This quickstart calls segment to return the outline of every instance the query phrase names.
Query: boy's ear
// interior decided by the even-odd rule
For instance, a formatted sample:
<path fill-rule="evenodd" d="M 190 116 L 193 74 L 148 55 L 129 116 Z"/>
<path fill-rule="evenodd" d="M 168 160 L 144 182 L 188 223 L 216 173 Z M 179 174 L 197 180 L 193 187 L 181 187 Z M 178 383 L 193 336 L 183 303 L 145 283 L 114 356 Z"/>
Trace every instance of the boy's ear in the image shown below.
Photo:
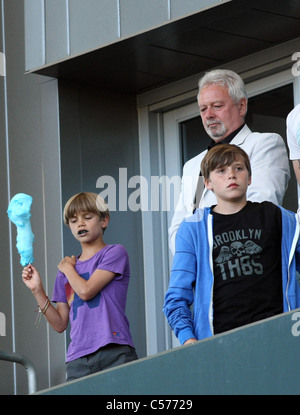
<path fill-rule="evenodd" d="M 101 219 L 102 227 L 104 229 L 106 229 L 108 225 L 109 221 L 109 216 L 105 216 L 107 217 Z"/>
<path fill-rule="evenodd" d="M 205 187 L 209 190 L 213 190 L 212 187 L 210 179 L 204 179 L 204 183 Z"/>

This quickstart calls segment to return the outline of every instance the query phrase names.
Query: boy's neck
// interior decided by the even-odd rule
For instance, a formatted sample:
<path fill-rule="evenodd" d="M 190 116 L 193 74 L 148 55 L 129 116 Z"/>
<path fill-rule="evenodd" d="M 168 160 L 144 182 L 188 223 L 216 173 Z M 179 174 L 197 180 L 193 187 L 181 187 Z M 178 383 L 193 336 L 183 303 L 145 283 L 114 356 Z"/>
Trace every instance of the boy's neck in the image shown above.
<path fill-rule="evenodd" d="M 94 255 L 106 246 L 106 244 L 103 240 L 99 240 L 92 244 L 86 244 L 82 243 L 81 245 L 82 249 L 82 252 L 80 256 L 80 260 L 87 260 L 94 256 Z"/>
<path fill-rule="evenodd" d="M 243 209 L 246 205 L 248 200 L 244 199 L 242 200 L 237 202 L 233 201 L 228 201 L 218 200 L 217 204 L 213 209 L 214 212 L 225 215 L 234 214 L 238 212 Z"/>

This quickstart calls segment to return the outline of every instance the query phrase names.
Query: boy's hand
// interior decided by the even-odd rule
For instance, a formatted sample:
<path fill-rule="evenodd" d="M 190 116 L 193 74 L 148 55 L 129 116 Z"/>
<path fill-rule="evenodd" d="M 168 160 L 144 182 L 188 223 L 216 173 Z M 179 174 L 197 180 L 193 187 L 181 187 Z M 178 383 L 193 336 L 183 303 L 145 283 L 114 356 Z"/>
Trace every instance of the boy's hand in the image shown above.
<path fill-rule="evenodd" d="M 62 261 L 58 264 L 58 268 L 62 273 L 66 274 L 68 270 L 70 270 L 71 267 L 73 270 L 76 264 L 76 258 L 73 254 L 71 257 L 67 256 L 61 260 Z"/>
<path fill-rule="evenodd" d="M 25 285 L 33 291 L 38 291 L 42 286 L 42 284 L 40 276 L 38 272 L 34 266 L 30 264 L 23 268 L 22 274 L 22 278 Z"/>
<path fill-rule="evenodd" d="M 196 340 L 198 339 L 192 338 L 188 339 L 187 341 L 185 341 L 183 345 L 186 345 L 191 344 L 198 341 Z"/>

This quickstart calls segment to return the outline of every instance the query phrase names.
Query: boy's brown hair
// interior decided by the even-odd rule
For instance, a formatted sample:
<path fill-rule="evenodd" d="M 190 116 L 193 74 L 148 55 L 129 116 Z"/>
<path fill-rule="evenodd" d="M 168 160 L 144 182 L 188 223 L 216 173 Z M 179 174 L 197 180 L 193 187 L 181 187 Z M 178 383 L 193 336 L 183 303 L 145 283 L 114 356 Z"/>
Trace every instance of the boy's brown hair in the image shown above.
<path fill-rule="evenodd" d="M 249 173 L 249 177 L 251 177 L 251 167 L 248 155 L 242 148 L 232 144 L 218 144 L 208 151 L 203 159 L 201 163 L 201 172 L 204 178 L 205 179 L 209 179 L 210 172 L 220 167 L 225 166 L 230 166 L 234 161 L 239 160 L 243 161 Z"/>
<path fill-rule="evenodd" d="M 110 216 L 109 210 L 103 198 L 95 193 L 87 192 L 84 192 L 73 195 L 67 202 L 64 208 L 63 214 L 63 218 L 64 222 L 68 227 L 69 223 L 69 219 L 73 217 L 80 212 L 89 212 L 93 213 L 98 214 L 100 219 Z"/>

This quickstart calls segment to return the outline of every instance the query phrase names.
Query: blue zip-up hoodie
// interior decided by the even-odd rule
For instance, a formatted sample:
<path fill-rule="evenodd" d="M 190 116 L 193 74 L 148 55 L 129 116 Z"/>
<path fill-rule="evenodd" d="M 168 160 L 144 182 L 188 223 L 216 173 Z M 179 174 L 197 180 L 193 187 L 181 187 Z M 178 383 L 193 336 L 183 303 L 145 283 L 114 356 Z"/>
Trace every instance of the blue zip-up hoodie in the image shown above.
<path fill-rule="evenodd" d="M 213 286 L 214 282 L 213 269 L 213 218 L 210 207 L 202 209 L 198 209 L 195 214 L 182 222 L 176 236 L 176 251 L 174 256 L 169 287 L 165 297 L 163 310 L 171 327 L 181 344 L 190 338 L 203 339 L 213 335 Z M 300 289 L 296 277 L 296 270 L 300 272 L 300 257 L 299 222 L 296 214 L 281 207 L 282 215 L 282 242 L 281 246 L 282 258 L 282 273 L 283 307 L 284 312 L 300 307 Z M 193 303 L 193 314 L 189 308 Z"/>

